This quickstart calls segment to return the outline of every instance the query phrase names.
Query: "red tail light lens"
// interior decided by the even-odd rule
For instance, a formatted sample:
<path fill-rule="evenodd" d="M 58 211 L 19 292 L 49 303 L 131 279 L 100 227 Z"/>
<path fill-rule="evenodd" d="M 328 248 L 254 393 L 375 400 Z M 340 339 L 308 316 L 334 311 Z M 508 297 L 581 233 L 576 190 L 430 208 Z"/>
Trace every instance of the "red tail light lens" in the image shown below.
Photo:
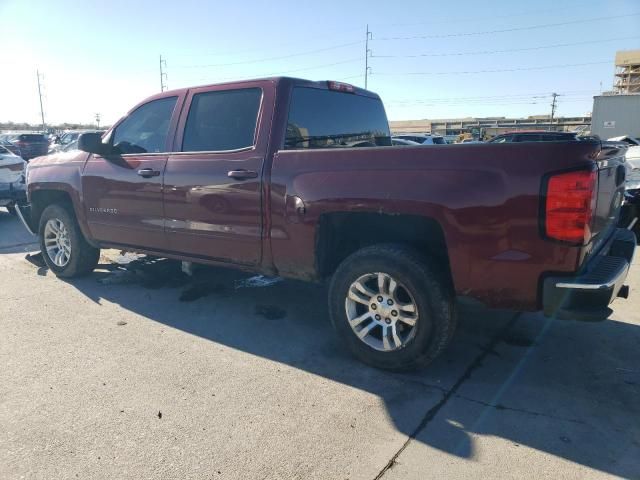
<path fill-rule="evenodd" d="M 597 179 L 596 171 L 576 171 L 558 174 L 548 177 L 545 212 L 545 233 L 549 238 L 579 244 L 584 244 L 588 242 L 591 236 L 591 222 L 595 206 L 595 191 Z"/>

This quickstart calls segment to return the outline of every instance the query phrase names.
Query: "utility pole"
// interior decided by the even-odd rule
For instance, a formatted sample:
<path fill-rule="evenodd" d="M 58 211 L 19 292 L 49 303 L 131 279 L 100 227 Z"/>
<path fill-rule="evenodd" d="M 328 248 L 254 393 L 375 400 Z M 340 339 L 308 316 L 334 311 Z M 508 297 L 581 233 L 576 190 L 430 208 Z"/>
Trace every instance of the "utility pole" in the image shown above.
<path fill-rule="evenodd" d="M 368 46 L 369 40 L 372 39 L 372 32 L 370 32 L 367 23 L 366 27 L 366 31 L 365 52 L 365 65 L 364 88 L 367 89 L 368 81 L 368 76 L 371 71 L 370 67 L 368 65 L 368 59 L 370 55 L 371 51 Z"/>
<path fill-rule="evenodd" d="M 37 69 L 37 79 L 38 91 L 40 107 L 41 114 L 42 128 L 43 133 L 46 133 L 46 128 L 44 116 L 43 103 L 42 98 L 41 79 L 41 75 Z"/>
<path fill-rule="evenodd" d="M 555 109 L 556 111 L 557 104 L 556 99 L 557 101 L 558 94 L 554 92 L 552 95 L 551 113 L 550 120 L 550 128 L 553 129 L 553 124 L 555 113 Z"/>
<path fill-rule="evenodd" d="M 161 92 L 163 92 L 168 89 L 166 82 L 167 78 L 166 67 L 167 69 L 166 59 L 163 59 L 161 54 L 159 60 L 160 78 L 161 88 Z M 163 69 L 164 66 L 164 71 Z"/>
<path fill-rule="evenodd" d="M 96 113 L 95 115 L 96 127 L 98 130 L 100 127 L 100 123 L 101 115 L 100 113 Z"/>

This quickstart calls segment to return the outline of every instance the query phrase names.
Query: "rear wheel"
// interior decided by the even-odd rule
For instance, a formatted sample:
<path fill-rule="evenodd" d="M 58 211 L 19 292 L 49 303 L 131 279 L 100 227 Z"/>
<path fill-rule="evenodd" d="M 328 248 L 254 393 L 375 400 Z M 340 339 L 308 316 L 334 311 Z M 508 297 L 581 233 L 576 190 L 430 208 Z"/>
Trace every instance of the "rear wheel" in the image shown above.
<path fill-rule="evenodd" d="M 81 232 L 74 215 L 67 206 L 55 204 L 47 207 L 42 214 L 39 225 L 39 237 L 41 250 L 47 266 L 59 277 L 70 278 L 85 275 L 93 271 L 98 262 L 100 250 L 89 245 Z"/>
<path fill-rule="evenodd" d="M 453 295 L 445 276 L 424 256 L 410 248 L 397 245 L 377 245 L 362 249 L 344 260 L 335 272 L 330 286 L 329 299 L 332 322 L 340 337 L 356 357 L 366 363 L 379 368 L 394 370 L 404 370 L 426 365 L 444 350 L 452 336 L 456 322 Z"/>

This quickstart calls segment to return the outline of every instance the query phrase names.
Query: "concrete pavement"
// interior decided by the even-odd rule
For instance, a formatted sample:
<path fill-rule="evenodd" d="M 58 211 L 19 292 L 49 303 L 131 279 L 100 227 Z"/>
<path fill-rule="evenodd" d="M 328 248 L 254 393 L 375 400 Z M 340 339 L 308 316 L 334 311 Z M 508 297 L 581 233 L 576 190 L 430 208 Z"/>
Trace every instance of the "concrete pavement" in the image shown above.
<path fill-rule="evenodd" d="M 488 311 L 463 311 L 457 335 L 448 351 L 427 370 L 400 375 L 373 370 L 351 359 L 341 348 L 328 323 L 325 291 L 322 287 L 287 281 L 264 287 L 243 287 L 248 275 L 220 269 L 205 271 L 193 281 L 182 276 L 176 263 L 135 261 L 127 267 L 116 264 L 118 252 L 105 252 L 99 271 L 87 278 L 64 282 L 24 256 L 38 248 L 14 218 L 0 209 L 0 429 L 0 478 L 194 478 L 348 479 L 503 478 L 640 478 L 640 270 L 631 270 L 631 299 L 616 302 L 613 320 L 595 324 L 549 321 L 538 315 Z"/>

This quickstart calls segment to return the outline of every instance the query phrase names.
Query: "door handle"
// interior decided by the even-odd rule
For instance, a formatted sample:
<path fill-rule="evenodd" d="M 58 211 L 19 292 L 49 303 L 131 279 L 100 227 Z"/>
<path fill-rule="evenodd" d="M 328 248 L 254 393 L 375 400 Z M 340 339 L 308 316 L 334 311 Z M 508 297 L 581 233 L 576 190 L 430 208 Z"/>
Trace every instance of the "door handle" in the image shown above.
<path fill-rule="evenodd" d="M 137 174 L 142 177 L 147 178 L 158 176 L 160 175 L 160 171 L 157 171 L 150 168 L 145 168 L 137 171 Z"/>
<path fill-rule="evenodd" d="M 258 173 L 256 171 L 252 171 L 244 169 L 239 169 L 241 170 L 232 170 L 227 173 L 228 177 L 238 180 L 256 178 L 258 177 Z"/>

